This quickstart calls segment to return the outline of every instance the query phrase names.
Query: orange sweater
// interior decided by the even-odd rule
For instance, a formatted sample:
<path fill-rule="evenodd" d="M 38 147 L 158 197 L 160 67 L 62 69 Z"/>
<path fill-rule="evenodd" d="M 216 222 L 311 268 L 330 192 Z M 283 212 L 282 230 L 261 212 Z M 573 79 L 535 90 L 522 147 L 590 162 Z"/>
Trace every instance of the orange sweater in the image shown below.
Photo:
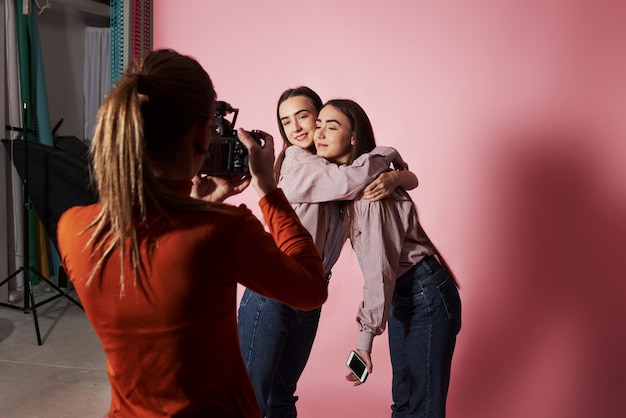
<path fill-rule="evenodd" d="M 102 280 L 86 286 L 85 282 L 94 264 L 90 256 L 94 251 L 87 243 L 90 233 L 80 234 L 98 213 L 99 205 L 70 208 L 58 222 L 58 241 L 63 263 L 106 354 L 108 374 L 112 390 L 109 417 L 260 417 L 257 402 L 240 354 L 236 313 L 236 291 L 238 282 L 256 292 L 303 310 L 316 308 L 326 300 L 327 290 L 321 260 L 308 232 L 303 228 L 281 190 L 277 189 L 263 198 L 259 204 L 272 235 L 265 232 L 262 225 L 247 208 L 223 205 L 224 212 L 187 212 L 173 215 L 168 221 L 162 218 L 149 219 L 148 233 L 140 236 L 141 253 L 147 269 L 148 283 L 147 296 L 134 286 L 131 268 L 125 270 L 125 295 L 120 297 L 120 275 L 119 252 L 114 252 L 104 267 Z M 146 257 L 148 237 L 155 240 L 150 260 Z"/>

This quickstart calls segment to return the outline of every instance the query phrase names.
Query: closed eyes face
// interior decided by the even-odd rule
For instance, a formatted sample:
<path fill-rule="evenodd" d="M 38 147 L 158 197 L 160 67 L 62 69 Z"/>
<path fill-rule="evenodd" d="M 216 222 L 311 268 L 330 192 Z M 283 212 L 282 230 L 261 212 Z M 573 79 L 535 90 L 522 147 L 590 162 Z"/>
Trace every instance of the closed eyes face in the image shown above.
<path fill-rule="evenodd" d="M 279 106 L 278 113 L 280 118 L 280 122 L 287 138 L 291 144 L 304 148 L 309 148 L 313 145 L 314 133 L 315 133 L 317 112 L 310 99 L 305 96 L 294 96 L 283 101 Z"/>
<path fill-rule="evenodd" d="M 344 114 L 331 105 L 326 105 L 320 112 L 317 119 L 317 128 L 315 134 L 315 144 L 317 151 L 317 155 L 323 157 L 332 162 L 339 164 L 348 164 L 354 143 L 354 137 L 349 120 Z"/>

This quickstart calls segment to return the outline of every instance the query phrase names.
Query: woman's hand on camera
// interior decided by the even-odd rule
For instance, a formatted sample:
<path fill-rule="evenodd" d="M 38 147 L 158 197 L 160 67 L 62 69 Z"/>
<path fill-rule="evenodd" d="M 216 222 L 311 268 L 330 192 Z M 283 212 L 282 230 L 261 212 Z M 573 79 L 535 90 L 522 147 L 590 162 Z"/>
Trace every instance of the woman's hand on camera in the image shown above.
<path fill-rule="evenodd" d="M 222 202 L 229 197 L 240 193 L 246 189 L 250 184 L 251 180 L 250 177 L 242 176 L 218 177 L 199 174 L 192 179 L 193 184 L 191 192 L 191 197 L 210 202 Z"/>
<path fill-rule="evenodd" d="M 251 182 L 253 186 L 257 191 L 259 198 L 272 191 L 277 188 L 276 182 L 273 175 L 274 157 L 274 142 L 272 136 L 262 131 L 256 131 L 263 142 L 261 146 L 252 138 L 250 134 L 243 129 L 239 127 L 238 132 L 238 139 L 247 147 L 249 155 L 248 165 L 252 178 Z"/>

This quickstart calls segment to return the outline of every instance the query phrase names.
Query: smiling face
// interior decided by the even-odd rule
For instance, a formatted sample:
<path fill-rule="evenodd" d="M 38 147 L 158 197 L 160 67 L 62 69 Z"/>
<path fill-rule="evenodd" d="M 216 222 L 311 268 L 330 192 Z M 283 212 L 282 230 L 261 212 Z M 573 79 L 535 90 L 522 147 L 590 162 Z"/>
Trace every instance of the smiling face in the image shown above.
<path fill-rule="evenodd" d="M 332 105 L 325 105 L 319 113 L 317 120 L 317 128 L 315 134 L 315 144 L 317 151 L 317 155 L 337 164 L 345 164 L 349 163 L 352 150 L 355 140 L 351 124 L 347 116 Z"/>
<path fill-rule="evenodd" d="M 316 126 L 317 111 L 309 98 L 305 96 L 295 96 L 287 99 L 279 105 L 278 112 L 280 122 L 288 141 L 292 144 L 306 149 L 311 147 L 313 143 Z"/>

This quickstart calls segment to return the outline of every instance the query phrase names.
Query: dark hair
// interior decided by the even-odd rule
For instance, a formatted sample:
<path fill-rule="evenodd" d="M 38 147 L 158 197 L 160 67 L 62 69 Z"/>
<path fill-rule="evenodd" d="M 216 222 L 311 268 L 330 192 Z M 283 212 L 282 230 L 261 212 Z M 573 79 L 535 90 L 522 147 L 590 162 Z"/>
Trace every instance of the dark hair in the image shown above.
<path fill-rule="evenodd" d="M 129 79 L 137 79 L 137 95 L 143 127 L 143 133 L 147 153 L 153 160 L 169 159 L 178 146 L 180 139 L 184 137 L 197 121 L 212 119 L 216 94 L 210 77 L 196 60 L 188 56 L 182 55 L 172 50 L 165 49 L 151 52 L 130 66 L 126 77 L 122 77 L 118 84 L 124 84 Z"/>
<path fill-rule="evenodd" d="M 348 163 L 350 164 L 361 155 L 371 151 L 376 147 L 376 143 L 372 125 L 369 118 L 364 110 L 359 104 L 352 100 L 348 99 L 333 99 L 325 103 L 323 107 L 330 106 L 335 108 L 347 117 L 349 121 L 351 130 L 356 139 Z"/>
<path fill-rule="evenodd" d="M 354 135 L 355 143 L 350 154 L 347 164 L 351 164 L 362 154 L 372 151 L 376 146 L 375 138 L 372 125 L 369 118 L 364 110 L 359 104 L 352 100 L 348 99 L 334 99 L 326 102 L 323 107 L 331 106 L 343 114 L 348 119 L 350 131 Z M 354 201 L 343 202 L 344 209 L 343 240 L 351 237 L 354 214 Z"/>
<path fill-rule="evenodd" d="M 289 141 L 285 133 L 284 128 L 281 122 L 281 117 L 279 113 L 279 109 L 281 104 L 288 99 L 294 97 L 303 96 L 308 98 L 318 114 L 323 106 L 323 103 L 319 95 L 312 89 L 306 86 L 299 86 L 299 87 L 288 89 L 283 92 L 279 98 L 276 108 L 276 113 L 279 130 L 284 143 L 283 144 L 283 148 L 276 160 L 274 168 L 274 176 L 277 182 L 280 176 L 280 172 L 284 158 L 285 150 L 292 145 Z"/>
<path fill-rule="evenodd" d="M 318 113 L 324 105 L 319 95 L 314 91 L 308 87 L 304 86 L 300 86 L 295 88 L 285 90 L 281 95 L 278 101 L 276 109 L 277 120 L 280 132 L 283 139 L 285 143 L 289 143 L 289 142 L 284 131 L 284 127 L 282 126 L 281 119 L 279 112 L 280 105 L 285 101 L 290 98 L 300 96 L 304 96 L 308 98 L 315 109 Z"/>
<path fill-rule="evenodd" d="M 350 164 L 362 154 L 372 151 L 376 146 L 373 128 L 369 119 L 363 108 L 357 103 L 352 100 L 346 99 L 335 99 L 327 102 L 324 106 L 332 106 L 342 113 L 348 118 L 352 132 L 355 138 L 355 144 L 353 147 L 348 164 Z M 457 288 L 459 287 L 458 281 L 447 262 L 427 234 L 418 219 L 419 235 L 424 237 L 435 252 L 435 254 L 442 266 L 451 276 Z M 352 232 L 352 225 L 354 217 L 354 201 L 347 204 L 344 208 L 347 214 L 344 224 L 344 239 L 350 237 Z M 410 199 L 406 191 L 402 192 Z"/>
<path fill-rule="evenodd" d="M 93 229 L 90 242 L 94 244 L 98 258 L 88 283 L 99 273 L 105 261 L 115 249 L 121 248 L 120 263 L 122 267 L 120 281 L 124 293 L 123 267 L 128 247 L 130 260 L 137 282 L 141 266 L 137 234 L 137 224 L 145 220 L 148 207 L 163 212 L 174 210 L 204 210 L 211 205 L 171 191 L 157 180 L 154 168 L 161 162 L 166 162 L 177 151 L 186 135 L 200 123 L 208 123 L 212 118 L 216 97 L 211 78 L 195 59 L 178 53 L 172 50 L 164 49 L 149 52 L 129 65 L 128 70 L 111 91 L 99 109 L 95 132 L 90 149 L 92 161 L 91 172 L 99 193 L 100 212 L 87 229 Z"/>

